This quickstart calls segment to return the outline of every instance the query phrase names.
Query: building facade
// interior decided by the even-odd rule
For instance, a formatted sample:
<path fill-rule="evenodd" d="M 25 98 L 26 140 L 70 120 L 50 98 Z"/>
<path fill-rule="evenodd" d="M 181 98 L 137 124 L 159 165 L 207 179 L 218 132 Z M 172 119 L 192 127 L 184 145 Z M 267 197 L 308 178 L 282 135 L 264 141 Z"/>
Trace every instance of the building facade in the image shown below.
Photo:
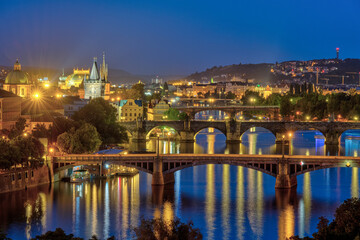
<path fill-rule="evenodd" d="M 147 113 L 147 119 L 149 120 L 156 121 L 160 120 L 164 120 L 164 113 L 169 110 L 170 106 L 169 105 L 166 101 L 162 100 L 161 100 L 153 107 L 149 107 Z"/>
<path fill-rule="evenodd" d="M 0 89 L 0 130 L 5 129 L 9 130 L 15 125 L 16 121 L 20 118 L 21 114 L 21 104 L 22 100 L 21 97 L 20 97 L 13 93 L 3 90 Z"/>
<path fill-rule="evenodd" d="M 123 105 L 121 107 L 121 112 L 120 110 L 121 117 L 120 121 L 123 122 L 130 121 L 134 121 L 143 116 L 143 113 L 144 109 L 141 100 L 137 100 L 130 99 L 126 100 L 122 100 Z"/>

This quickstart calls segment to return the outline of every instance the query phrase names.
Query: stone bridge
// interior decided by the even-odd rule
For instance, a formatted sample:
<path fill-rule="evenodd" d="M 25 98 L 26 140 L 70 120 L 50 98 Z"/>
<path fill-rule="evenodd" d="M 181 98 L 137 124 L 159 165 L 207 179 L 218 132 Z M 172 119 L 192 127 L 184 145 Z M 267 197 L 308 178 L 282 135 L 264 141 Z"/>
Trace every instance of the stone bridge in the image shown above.
<path fill-rule="evenodd" d="M 297 181 L 296 176 L 310 171 L 314 171 L 320 169 L 338 167 L 360 167 L 360 157 L 330 156 L 310 156 L 254 155 L 224 154 L 175 154 L 169 155 L 141 154 L 113 155 L 91 154 L 86 155 L 74 155 L 50 156 L 54 171 L 57 172 L 78 165 L 97 165 L 101 174 L 104 164 L 116 164 L 135 168 L 141 171 L 153 174 L 152 185 L 162 185 L 170 183 L 174 183 L 174 172 L 190 167 L 209 164 L 227 164 L 241 166 L 257 170 L 272 176 L 276 178 L 275 188 L 291 188 L 297 186 Z"/>
<path fill-rule="evenodd" d="M 227 113 L 229 119 L 234 119 L 237 113 L 242 112 L 250 112 L 248 111 L 257 112 L 267 112 L 270 118 L 273 119 L 278 119 L 279 115 L 280 107 L 278 106 L 249 106 L 237 105 L 233 105 L 221 106 L 214 105 L 210 106 L 199 106 L 177 107 L 173 107 L 178 110 L 187 114 L 191 120 L 195 118 L 195 114 L 199 112 L 213 110 L 223 111 L 223 112 Z"/>
<path fill-rule="evenodd" d="M 317 130 L 323 134 L 325 138 L 325 144 L 328 146 L 339 146 L 339 138 L 344 131 L 352 129 L 360 129 L 360 122 L 316 122 L 274 121 L 237 121 L 233 120 L 229 121 L 167 121 L 142 121 L 138 120 L 133 122 L 124 122 L 120 124 L 125 126 L 132 138 L 132 142 L 145 142 L 149 133 L 156 127 L 166 126 L 172 128 L 177 131 L 181 142 L 194 142 L 196 134 L 203 129 L 211 127 L 220 130 L 226 137 L 226 141 L 229 143 L 241 143 L 241 136 L 248 130 L 254 127 L 261 127 L 267 129 L 276 136 L 276 143 L 280 143 L 288 140 L 290 131 L 292 133 L 301 130 Z"/>

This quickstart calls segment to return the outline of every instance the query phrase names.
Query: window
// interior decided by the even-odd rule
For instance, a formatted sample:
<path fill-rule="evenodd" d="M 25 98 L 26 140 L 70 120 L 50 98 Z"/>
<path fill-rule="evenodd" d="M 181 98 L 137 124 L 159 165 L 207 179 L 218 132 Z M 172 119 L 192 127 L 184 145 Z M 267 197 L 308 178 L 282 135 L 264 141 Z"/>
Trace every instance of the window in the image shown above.
<path fill-rule="evenodd" d="M 127 116 L 127 113 L 125 113 L 125 116 Z"/>
<path fill-rule="evenodd" d="M 130 113 L 129 115 L 131 118 L 132 114 L 132 113 Z"/>
<path fill-rule="evenodd" d="M 34 177 L 34 173 L 35 172 L 31 171 L 31 177 Z"/>
<path fill-rule="evenodd" d="M 25 172 L 25 177 L 27 180 L 28 176 L 28 172 Z"/>
<path fill-rule="evenodd" d="M 20 181 L 21 177 L 21 173 L 18 173 L 18 178 Z"/>
<path fill-rule="evenodd" d="M 134 104 L 131 102 L 128 104 L 131 106 Z"/>
<path fill-rule="evenodd" d="M 15 181 L 15 174 L 12 174 L 12 181 Z"/>
<path fill-rule="evenodd" d="M 134 117 L 136 117 L 136 113 L 134 113 Z"/>
<path fill-rule="evenodd" d="M 24 96 L 25 95 L 24 90 L 24 88 L 21 88 L 21 96 Z"/>

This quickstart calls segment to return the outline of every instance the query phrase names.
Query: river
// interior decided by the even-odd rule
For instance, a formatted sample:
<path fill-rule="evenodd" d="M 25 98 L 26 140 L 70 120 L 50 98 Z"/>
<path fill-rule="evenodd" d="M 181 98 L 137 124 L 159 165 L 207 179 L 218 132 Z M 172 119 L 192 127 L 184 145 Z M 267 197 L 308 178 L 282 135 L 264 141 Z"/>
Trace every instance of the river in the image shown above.
<path fill-rule="evenodd" d="M 274 191 L 275 178 L 257 171 L 237 166 L 211 164 L 184 169 L 175 173 L 175 183 L 173 188 L 153 189 L 151 185 L 151 175 L 143 172 L 131 178 L 117 177 L 109 179 L 99 179 L 80 184 L 58 182 L 50 186 L 44 186 L 0 195 L 0 228 L 14 239 L 27 239 L 61 226 L 66 232 L 88 239 L 93 233 L 102 239 L 113 235 L 118 239 L 129 239 L 132 235 L 130 228 L 138 225 L 141 217 L 148 218 L 161 217 L 167 220 L 177 217 L 184 221 L 192 220 L 195 227 L 199 228 L 205 239 L 284 239 L 292 235 L 309 236 L 315 231 L 320 215 L 332 219 L 335 210 L 346 198 L 359 197 L 359 168 L 336 168 L 320 170 L 304 174 L 297 177 L 298 186 L 296 191 Z M 250 130 L 244 134 L 239 148 L 240 154 L 275 154 L 275 137 L 268 131 L 260 128 Z M 289 146 L 290 154 L 313 155 L 325 155 L 324 137 L 317 131 L 300 131 L 294 133 Z M 199 153 L 228 153 L 225 136 L 215 129 L 205 129 L 197 135 L 193 151 Z M 341 138 L 340 155 L 358 155 L 360 131 L 354 130 L 345 132 Z M 167 152 L 170 144 L 170 153 L 181 152 L 181 146 L 176 141 L 160 141 L 160 151 Z M 157 142 L 153 139 L 147 143 L 147 148 L 152 151 Z"/>

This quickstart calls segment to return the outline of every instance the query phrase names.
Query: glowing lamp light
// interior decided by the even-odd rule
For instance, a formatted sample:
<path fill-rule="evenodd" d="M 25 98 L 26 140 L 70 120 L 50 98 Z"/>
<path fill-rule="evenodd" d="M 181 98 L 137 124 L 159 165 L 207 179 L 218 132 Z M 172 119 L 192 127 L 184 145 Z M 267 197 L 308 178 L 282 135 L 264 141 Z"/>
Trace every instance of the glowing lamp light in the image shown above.
<path fill-rule="evenodd" d="M 24 134 L 23 132 L 23 136 L 26 137 L 29 135 L 25 132 Z"/>
<path fill-rule="evenodd" d="M 41 97 L 39 93 L 35 93 L 33 96 L 34 99 L 40 99 L 40 97 Z"/>
<path fill-rule="evenodd" d="M 105 168 L 108 169 L 109 167 L 109 165 L 107 164 L 105 164 Z"/>
<path fill-rule="evenodd" d="M 54 151 L 53 147 L 52 149 L 51 147 L 49 150 L 50 153 L 53 153 Z"/>
<path fill-rule="evenodd" d="M 305 164 L 304 163 L 302 160 L 300 163 L 301 166 Z"/>
<path fill-rule="evenodd" d="M 356 115 L 354 118 L 355 121 L 358 121 L 358 117 Z"/>
<path fill-rule="evenodd" d="M 292 133 L 290 131 L 288 134 L 289 137 L 292 137 Z"/>
<path fill-rule="evenodd" d="M 51 86 L 47 83 L 45 84 L 44 85 L 45 88 L 49 88 Z"/>
<path fill-rule="evenodd" d="M 120 97 L 117 97 L 117 101 L 120 101 Z"/>
<path fill-rule="evenodd" d="M 310 116 L 306 116 L 306 120 L 310 120 Z"/>
<path fill-rule="evenodd" d="M 346 167 L 350 167 L 351 166 L 350 162 L 347 162 L 346 165 Z"/>

